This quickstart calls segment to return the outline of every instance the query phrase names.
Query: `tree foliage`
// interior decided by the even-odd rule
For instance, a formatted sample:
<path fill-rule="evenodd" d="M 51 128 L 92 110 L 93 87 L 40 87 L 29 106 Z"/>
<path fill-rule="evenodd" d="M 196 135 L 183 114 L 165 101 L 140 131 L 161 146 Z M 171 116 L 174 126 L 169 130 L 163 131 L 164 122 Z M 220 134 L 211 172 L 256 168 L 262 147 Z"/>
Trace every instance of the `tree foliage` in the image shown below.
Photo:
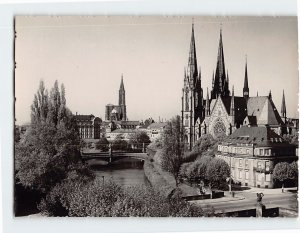
<path fill-rule="evenodd" d="M 33 103 L 31 107 L 31 125 L 20 142 L 15 146 L 16 152 L 15 162 L 16 166 L 16 179 L 23 185 L 40 191 L 46 193 L 53 187 L 67 176 L 68 172 L 75 170 L 83 170 L 87 168 L 81 163 L 80 150 L 81 141 L 79 136 L 75 119 L 71 112 L 67 108 L 64 93 L 64 87 L 62 86 L 62 92 L 59 91 L 57 80 L 49 95 L 42 80 L 36 95 L 35 94 Z"/>
<path fill-rule="evenodd" d="M 223 189 L 226 184 L 226 178 L 230 177 L 230 168 L 228 164 L 223 160 L 218 158 L 211 159 L 207 166 L 206 173 L 206 178 L 209 182 L 212 188 Z"/>
<path fill-rule="evenodd" d="M 129 140 L 129 144 L 135 148 L 139 149 L 143 148 L 144 145 L 145 147 L 151 142 L 149 137 L 146 132 L 142 131 L 137 131 L 136 133 L 132 134 Z"/>
<path fill-rule="evenodd" d="M 112 150 L 115 151 L 126 151 L 128 149 L 128 145 L 127 140 L 126 142 L 123 138 L 123 135 L 119 134 L 120 135 L 117 135 L 115 139 L 112 142 Z"/>
<path fill-rule="evenodd" d="M 195 217 L 214 214 L 211 212 L 204 213 L 202 209 L 188 203 L 181 199 L 179 195 L 175 195 L 171 198 L 167 198 L 161 195 L 159 191 L 149 186 L 136 186 L 124 188 L 110 181 L 105 181 L 104 184 L 101 180 L 95 179 L 96 180 L 87 182 L 66 180 L 62 185 L 57 185 L 47 197 L 42 202 L 39 206 L 42 213 L 49 216 L 63 216 L 84 217 L 88 216 L 99 217 L 166 217 L 170 216 L 177 217 Z"/>
<path fill-rule="evenodd" d="M 109 142 L 106 137 L 102 137 L 102 139 L 101 137 L 97 143 L 96 141 L 96 146 L 95 144 L 96 149 L 103 151 L 108 151 L 109 149 Z"/>
<path fill-rule="evenodd" d="M 178 177 L 180 169 L 180 167 L 182 163 L 182 156 L 184 148 L 181 139 L 181 121 L 180 116 L 177 116 L 168 121 L 165 129 L 163 134 L 162 143 L 162 148 L 161 165 L 163 169 L 170 172 L 174 177 L 176 181 L 176 184 L 178 184 Z"/>

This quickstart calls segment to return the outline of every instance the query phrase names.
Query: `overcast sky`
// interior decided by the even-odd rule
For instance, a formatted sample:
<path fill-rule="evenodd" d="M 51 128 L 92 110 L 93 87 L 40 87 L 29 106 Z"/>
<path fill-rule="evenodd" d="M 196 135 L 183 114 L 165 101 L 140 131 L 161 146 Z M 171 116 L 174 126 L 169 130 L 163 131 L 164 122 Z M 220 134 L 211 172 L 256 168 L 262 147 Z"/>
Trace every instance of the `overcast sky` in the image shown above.
<path fill-rule="evenodd" d="M 118 92 L 122 73 L 126 92 L 127 115 L 130 120 L 139 120 L 151 117 L 157 120 L 159 116 L 167 119 L 181 112 L 181 91 L 183 84 L 184 67 L 187 66 L 192 23 L 192 17 L 148 17 L 128 16 L 116 17 L 94 16 L 59 17 L 17 16 L 16 21 L 17 38 L 15 47 L 17 67 L 15 75 L 16 113 L 17 124 L 22 124 L 30 121 L 30 108 L 40 80 L 44 80 L 46 86 L 49 90 L 56 80 L 65 85 L 67 104 L 73 113 L 86 114 L 93 114 L 104 119 L 105 105 L 109 103 L 118 104 Z M 207 87 L 211 90 L 212 77 L 213 71 L 216 67 L 219 33 L 222 24 L 225 65 L 228 70 L 230 90 L 235 86 L 235 95 L 242 95 L 245 64 L 245 57 L 247 53 L 250 96 L 267 95 L 271 89 L 274 102 L 280 112 L 281 107 L 282 93 L 285 89 L 287 112 L 288 117 L 298 117 L 298 96 L 297 17 L 226 17 L 194 17 L 195 36 L 198 66 L 201 66 L 202 84 L 205 97 Z"/>

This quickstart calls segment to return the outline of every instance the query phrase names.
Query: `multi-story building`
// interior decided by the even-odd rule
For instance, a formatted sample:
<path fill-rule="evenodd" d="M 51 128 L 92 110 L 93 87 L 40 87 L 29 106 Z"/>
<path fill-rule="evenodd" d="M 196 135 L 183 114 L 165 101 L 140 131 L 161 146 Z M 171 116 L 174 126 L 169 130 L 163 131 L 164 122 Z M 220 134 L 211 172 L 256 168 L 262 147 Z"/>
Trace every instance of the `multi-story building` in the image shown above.
<path fill-rule="evenodd" d="M 243 126 L 236 130 L 221 143 L 218 146 L 218 150 L 216 157 L 220 158 L 226 161 L 230 167 L 231 171 L 231 177 L 233 180 L 241 182 L 241 185 L 265 188 L 273 188 L 274 184 L 272 175 L 275 165 L 280 162 L 292 162 L 298 159 L 296 155 L 296 146 L 289 143 L 276 133 L 269 127 L 262 126 L 258 127 Z"/>
<path fill-rule="evenodd" d="M 91 114 L 92 115 L 77 115 L 76 113 L 76 118 L 77 124 L 79 131 L 80 138 L 85 139 L 98 139 L 100 138 L 101 126 L 102 121 L 101 118 L 95 116 Z"/>
<path fill-rule="evenodd" d="M 146 132 L 147 130 L 147 134 L 152 142 L 153 141 L 154 141 L 162 136 L 164 130 L 167 124 L 166 122 L 159 122 L 157 123 L 153 123 L 148 126 Z"/>

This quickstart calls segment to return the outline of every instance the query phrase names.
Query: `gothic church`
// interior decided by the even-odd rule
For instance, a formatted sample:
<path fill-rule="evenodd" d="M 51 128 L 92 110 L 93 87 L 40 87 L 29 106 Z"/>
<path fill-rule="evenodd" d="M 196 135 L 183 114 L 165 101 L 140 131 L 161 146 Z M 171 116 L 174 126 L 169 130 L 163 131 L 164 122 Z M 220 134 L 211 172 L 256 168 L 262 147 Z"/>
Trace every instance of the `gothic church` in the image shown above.
<path fill-rule="evenodd" d="M 258 96 L 250 97 L 249 94 L 247 64 L 246 60 L 244 79 L 243 96 L 235 96 L 233 86 L 231 93 L 229 89 L 229 78 L 228 73 L 225 68 L 225 64 L 222 35 L 222 30 L 220 30 L 220 34 L 218 51 L 216 69 L 213 73 L 212 82 L 212 89 L 209 96 L 208 87 L 205 100 L 203 94 L 203 89 L 201 85 L 201 72 L 198 68 L 194 32 L 194 25 L 192 25 L 192 31 L 189 54 L 188 63 L 184 73 L 184 86 L 182 89 L 182 109 L 181 113 L 183 129 L 184 142 L 189 145 L 190 150 L 202 134 L 210 134 L 215 137 L 221 134 L 229 135 L 242 125 L 255 126 L 265 126 L 269 127 L 279 134 L 285 133 L 286 111 L 284 95 L 283 96 L 281 112 L 281 117 L 272 100 L 271 90 L 268 96 Z"/>

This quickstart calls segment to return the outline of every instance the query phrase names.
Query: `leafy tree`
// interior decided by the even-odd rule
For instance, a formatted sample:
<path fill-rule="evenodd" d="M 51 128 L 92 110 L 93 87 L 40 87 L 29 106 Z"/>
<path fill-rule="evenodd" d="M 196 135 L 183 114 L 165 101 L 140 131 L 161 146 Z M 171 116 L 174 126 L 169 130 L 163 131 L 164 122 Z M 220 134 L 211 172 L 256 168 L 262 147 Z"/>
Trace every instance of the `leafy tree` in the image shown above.
<path fill-rule="evenodd" d="M 209 162 L 206 169 L 206 179 L 209 183 L 211 187 L 211 188 L 222 189 L 223 189 L 226 184 L 226 177 L 227 179 L 230 175 L 230 168 L 228 164 L 223 160 L 218 158 L 214 158 L 209 161 Z"/>
<path fill-rule="evenodd" d="M 181 140 L 181 121 L 180 116 L 177 116 L 168 121 L 165 129 L 163 135 L 162 141 L 163 147 L 162 152 L 163 156 L 161 158 L 161 165 L 163 169 L 170 172 L 174 177 L 176 181 L 176 185 L 178 185 L 178 179 L 181 163 L 182 165 L 182 156 L 184 148 L 183 149 L 183 144 Z"/>
<path fill-rule="evenodd" d="M 148 126 L 153 123 L 155 122 L 151 117 L 149 118 L 144 121 L 144 125 L 147 126 Z"/>
<path fill-rule="evenodd" d="M 131 135 L 129 142 L 129 144 L 131 144 L 134 148 L 141 149 L 142 149 L 144 145 L 145 147 L 151 142 L 149 137 L 146 132 L 142 131 L 139 131 L 135 133 L 136 134 Z"/>
<path fill-rule="evenodd" d="M 119 136 L 118 134 L 114 140 L 113 139 L 112 146 L 112 150 L 123 151 L 127 150 L 128 148 L 128 143 L 123 139 L 123 135 L 119 134 Z"/>
<path fill-rule="evenodd" d="M 282 184 L 282 192 L 284 192 L 284 184 L 290 177 L 289 178 L 290 171 L 290 167 L 288 163 L 286 162 L 280 162 L 275 165 L 273 172 L 273 179 L 276 180 L 280 181 Z"/>
<path fill-rule="evenodd" d="M 102 137 L 96 144 L 96 149 L 98 149 L 102 151 L 108 151 L 109 147 L 109 142 L 106 137 Z"/>
<path fill-rule="evenodd" d="M 290 164 L 289 165 L 290 169 L 289 167 L 289 179 L 293 180 L 294 181 L 298 191 L 298 163 L 299 162 L 295 161 Z"/>
<path fill-rule="evenodd" d="M 55 185 L 63 180 L 71 171 L 76 170 L 87 169 L 81 161 L 80 152 L 81 141 L 79 137 L 78 131 L 75 118 L 65 104 L 64 94 L 60 94 L 57 81 L 51 91 L 50 98 L 46 89 L 45 91 L 44 83 L 41 81 L 40 85 L 31 107 L 31 125 L 20 142 L 15 148 L 16 153 L 15 157 L 16 173 L 16 178 L 23 186 L 38 190 L 44 193 L 49 192 Z"/>

